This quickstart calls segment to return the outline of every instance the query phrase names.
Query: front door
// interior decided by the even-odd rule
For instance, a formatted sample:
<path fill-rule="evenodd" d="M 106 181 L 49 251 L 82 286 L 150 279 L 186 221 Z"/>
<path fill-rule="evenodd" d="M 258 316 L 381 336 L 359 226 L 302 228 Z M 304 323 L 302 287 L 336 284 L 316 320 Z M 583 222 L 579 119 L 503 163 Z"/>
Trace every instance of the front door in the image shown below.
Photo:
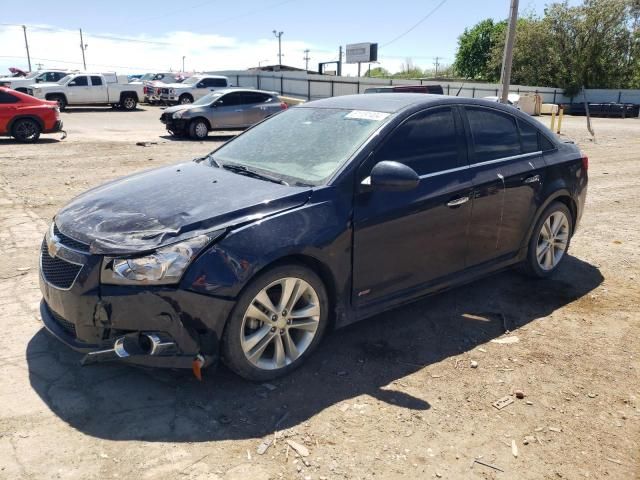
<path fill-rule="evenodd" d="M 397 161 L 413 168 L 421 177 L 417 189 L 405 192 L 364 191 L 356 194 L 354 212 L 353 304 L 364 305 L 417 294 L 448 275 L 464 269 L 467 240 L 467 229 L 471 211 L 471 187 L 466 160 L 466 140 L 462 134 L 461 119 L 456 109 L 449 107 L 435 107 L 413 115 L 394 130 L 363 166 L 358 181 L 368 176 L 374 164 L 384 160 Z"/>
<path fill-rule="evenodd" d="M 244 126 L 243 99 L 243 94 L 240 92 L 232 92 L 223 96 L 215 103 L 216 107 L 213 113 L 213 128 L 238 128 Z"/>
<path fill-rule="evenodd" d="M 69 104 L 78 104 L 91 103 L 90 84 L 88 76 L 77 76 L 68 83 L 67 93 Z"/>

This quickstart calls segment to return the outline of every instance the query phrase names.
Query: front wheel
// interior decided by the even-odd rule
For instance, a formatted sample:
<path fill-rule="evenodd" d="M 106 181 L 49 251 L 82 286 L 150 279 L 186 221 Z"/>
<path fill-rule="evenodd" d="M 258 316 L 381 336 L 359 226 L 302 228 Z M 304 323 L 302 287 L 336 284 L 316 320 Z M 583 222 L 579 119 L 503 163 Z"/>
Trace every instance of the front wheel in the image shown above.
<path fill-rule="evenodd" d="M 209 129 L 207 124 L 204 120 L 200 119 L 196 119 L 191 122 L 189 126 L 189 136 L 194 139 L 198 140 L 202 140 L 206 138 L 208 134 Z"/>
<path fill-rule="evenodd" d="M 527 259 L 525 265 L 527 272 L 534 277 L 543 278 L 548 276 L 555 272 L 566 256 L 572 235 L 572 214 L 565 204 L 558 202 L 554 202 L 543 212 L 535 227 L 529 245 Z"/>
<path fill-rule="evenodd" d="M 17 140 L 24 143 L 32 143 L 37 141 L 40 136 L 41 130 L 40 125 L 35 120 L 31 119 L 19 119 L 14 123 L 12 130 L 12 136 Z"/>
<path fill-rule="evenodd" d="M 194 99 L 193 98 L 190 94 L 184 94 L 180 96 L 179 99 L 178 103 L 182 105 L 190 104 L 193 103 Z"/>
<path fill-rule="evenodd" d="M 240 296 L 225 329 L 222 348 L 224 361 L 230 368 L 244 378 L 254 381 L 266 381 L 285 375 L 300 365 L 319 343 L 328 323 L 329 303 L 325 287 L 321 279 L 311 269 L 295 264 L 280 266 L 261 274 L 253 280 Z"/>

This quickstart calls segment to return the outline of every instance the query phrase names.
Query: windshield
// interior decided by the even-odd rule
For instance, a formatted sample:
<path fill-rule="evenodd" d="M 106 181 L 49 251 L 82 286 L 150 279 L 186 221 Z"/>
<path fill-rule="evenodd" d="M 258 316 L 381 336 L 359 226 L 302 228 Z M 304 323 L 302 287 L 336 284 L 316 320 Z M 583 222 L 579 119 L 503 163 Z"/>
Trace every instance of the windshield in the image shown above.
<path fill-rule="evenodd" d="M 309 108 L 291 108 L 275 116 L 250 130 L 218 149 L 213 155 L 217 163 L 231 163 L 261 170 L 279 178 L 293 180 L 288 182 L 315 185 L 324 184 L 351 156 L 390 115 L 386 113 L 354 110 Z"/>
<path fill-rule="evenodd" d="M 191 77 L 181 82 L 184 84 L 195 84 L 199 82 L 200 81 L 200 77 Z"/>
<path fill-rule="evenodd" d="M 144 81 L 153 80 L 156 75 L 157 74 L 152 73 L 149 73 L 145 74 L 141 77 L 140 78 L 141 81 Z"/>
<path fill-rule="evenodd" d="M 72 75 L 66 75 L 57 82 L 59 84 L 64 84 L 68 82 L 71 79 Z"/>
<path fill-rule="evenodd" d="M 223 94 L 221 93 L 213 92 L 208 94 L 196 101 L 191 104 L 193 105 L 197 105 L 201 106 L 205 105 L 209 105 L 219 98 L 223 96 Z"/>

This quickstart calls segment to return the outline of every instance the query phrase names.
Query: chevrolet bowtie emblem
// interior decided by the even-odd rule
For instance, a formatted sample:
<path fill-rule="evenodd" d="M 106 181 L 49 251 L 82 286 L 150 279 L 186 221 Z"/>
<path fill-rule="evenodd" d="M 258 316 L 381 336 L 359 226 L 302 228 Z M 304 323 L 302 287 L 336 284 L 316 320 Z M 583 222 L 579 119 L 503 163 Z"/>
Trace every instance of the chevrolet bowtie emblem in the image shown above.
<path fill-rule="evenodd" d="M 48 253 L 50 257 L 55 258 L 60 248 L 59 238 L 55 235 L 51 234 L 53 235 L 50 235 L 47 241 L 47 247 Z"/>

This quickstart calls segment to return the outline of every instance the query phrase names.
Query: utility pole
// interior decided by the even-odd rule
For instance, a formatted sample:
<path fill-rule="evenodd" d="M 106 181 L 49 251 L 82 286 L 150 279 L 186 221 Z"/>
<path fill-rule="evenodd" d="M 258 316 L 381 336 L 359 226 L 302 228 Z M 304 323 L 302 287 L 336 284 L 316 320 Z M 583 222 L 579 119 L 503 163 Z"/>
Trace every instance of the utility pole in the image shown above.
<path fill-rule="evenodd" d="M 185 72 L 185 60 L 186 56 L 182 56 L 182 72 Z"/>
<path fill-rule="evenodd" d="M 305 50 L 304 51 L 305 55 L 303 59 L 304 61 L 305 59 L 305 70 L 309 71 L 309 62 L 310 58 L 309 55 L 310 51 L 311 50 L 307 49 Z"/>
<path fill-rule="evenodd" d="M 26 26 L 24 25 L 22 25 L 24 36 L 26 50 L 28 62 L 28 67 L 30 72 L 31 70 L 31 62 L 29 49 L 27 37 Z"/>
<path fill-rule="evenodd" d="M 280 31 L 281 32 L 277 32 L 276 30 L 272 30 L 274 35 L 278 40 L 278 52 L 279 66 L 282 66 L 282 55 L 281 42 L 281 38 L 284 32 Z"/>
<path fill-rule="evenodd" d="M 519 0 L 511 0 L 510 14 L 504 53 L 501 75 L 501 82 L 502 86 L 501 101 L 503 103 L 507 103 L 511 76 L 512 67 L 513 49 L 515 41 L 518 14 Z"/>
<path fill-rule="evenodd" d="M 80 35 L 80 39 L 81 43 L 80 44 L 82 52 L 83 65 L 85 72 L 86 70 L 85 48 L 88 46 L 84 44 L 83 37 L 82 29 L 81 28 L 79 29 Z"/>
<path fill-rule="evenodd" d="M 435 75 L 436 79 L 438 76 L 438 68 L 440 64 L 439 61 L 442 57 L 440 57 L 436 56 L 435 58 L 434 56 Z"/>
<path fill-rule="evenodd" d="M 339 54 L 337 66 L 337 76 L 341 76 L 342 74 L 342 64 L 343 48 L 341 45 L 339 48 Z"/>

